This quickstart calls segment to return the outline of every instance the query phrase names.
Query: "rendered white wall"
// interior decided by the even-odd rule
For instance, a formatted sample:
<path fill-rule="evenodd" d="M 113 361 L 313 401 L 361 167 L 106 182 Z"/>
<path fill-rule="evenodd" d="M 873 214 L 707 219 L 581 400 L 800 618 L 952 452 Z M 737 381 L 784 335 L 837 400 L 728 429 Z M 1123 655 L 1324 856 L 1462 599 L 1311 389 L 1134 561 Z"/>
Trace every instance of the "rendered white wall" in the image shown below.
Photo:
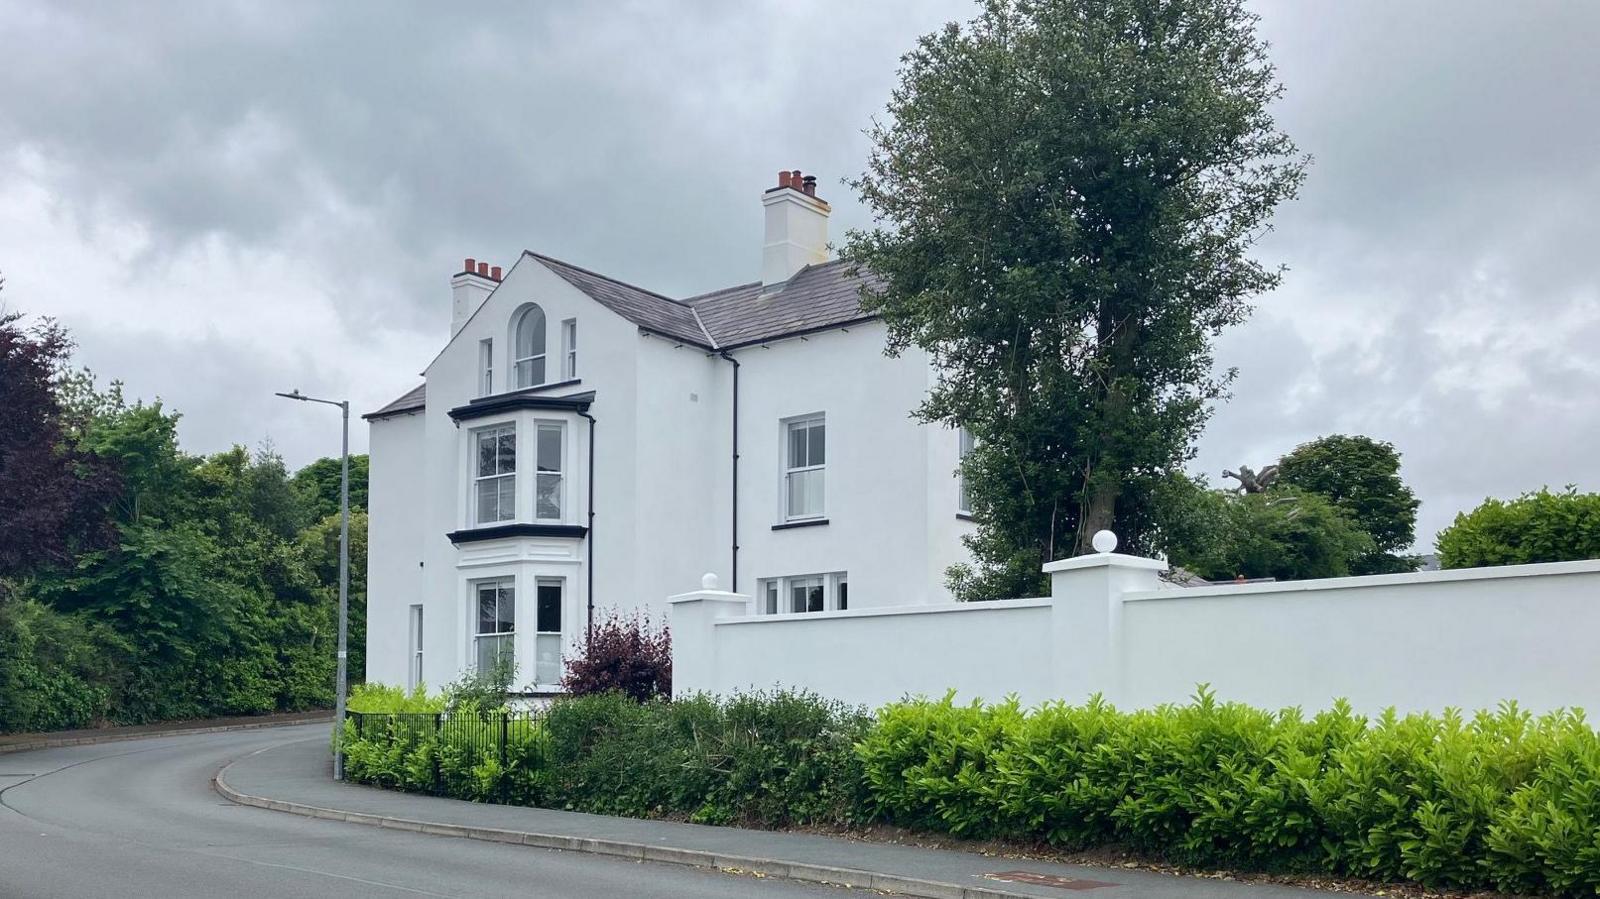
<path fill-rule="evenodd" d="M 1365 714 L 1393 705 L 1402 711 L 1487 708 L 1507 699 L 1539 712 L 1566 705 L 1600 711 L 1600 561 L 1183 590 L 1162 585 L 1157 576 L 1164 563 L 1111 553 L 1051 563 L 1051 599 L 804 615 L 715 617 L 698 612 L 695 593 L 673 599 L 674 632 L 698 653 L 675 680 L 674 692 L 723 692 L 779 686 L 808 689 L 846 701 L 876 706 L 913 692 L 936 697 L 953 688 L 961 699 L 999 700 L 1014 692 L 1027 704 L 1058 698 L 1079 703 L 1095 692 L 1126 708 L 1183 701 L 1206 682 L 1223 698 L 1274 708 L 1294 705 L 1315 712 L 1342 696 Z"/>
<path fill-rule="evenodd" d="M 409 659 L 409 605 L 422 601 L 423 521 L 413 488 L 424 476 L 424 418 L 415 413 L 369 422 L 369 472 L 366 664 L 365 678 L 370 682 L 406 685 Z"/>

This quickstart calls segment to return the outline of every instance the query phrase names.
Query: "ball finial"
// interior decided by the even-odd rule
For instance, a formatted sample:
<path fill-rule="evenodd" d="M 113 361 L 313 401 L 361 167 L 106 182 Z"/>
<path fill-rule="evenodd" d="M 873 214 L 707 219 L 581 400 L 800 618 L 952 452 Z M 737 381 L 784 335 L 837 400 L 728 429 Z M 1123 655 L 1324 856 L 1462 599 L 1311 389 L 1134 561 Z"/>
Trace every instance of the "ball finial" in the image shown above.
<path fill-rule="evenodd" d="M 1093 535 L 1092 542 L 1092 546 L 1097 552 L 1104 553 L 1110 553 L 1116 549 L 1118 542 L 1117 536 L 1111 530 L 1100 530 Z"/>
<path fill-rule="evenodd" d="M 701 581 L 702 589 L 708 591 L 714 591 L 719 589 L 719 580 L 717 575 L 711 572 L 707 572 L 702 576 Z"/>

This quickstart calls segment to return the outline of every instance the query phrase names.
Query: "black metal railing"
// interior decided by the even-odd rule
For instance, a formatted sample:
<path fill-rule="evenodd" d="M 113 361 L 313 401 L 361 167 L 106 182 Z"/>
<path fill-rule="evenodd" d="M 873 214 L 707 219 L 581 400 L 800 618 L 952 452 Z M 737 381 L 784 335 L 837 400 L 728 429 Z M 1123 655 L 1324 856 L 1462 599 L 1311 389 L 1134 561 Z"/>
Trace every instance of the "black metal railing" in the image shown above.
<path fill-rule="evenodd" d="M 376 774 L 360 778 L 381 785 L 423 792 L 501 802 L 515 801 L 516 785 L 543 767 L 545 726 L 542 712 L 531 710 L 418 713 L 348 713 L 355 741 L 382 749 L 387 760 L 399 760 L 400 773 Z M 426 764 L 431 771 L 416 771 L 418 764 Z"/>

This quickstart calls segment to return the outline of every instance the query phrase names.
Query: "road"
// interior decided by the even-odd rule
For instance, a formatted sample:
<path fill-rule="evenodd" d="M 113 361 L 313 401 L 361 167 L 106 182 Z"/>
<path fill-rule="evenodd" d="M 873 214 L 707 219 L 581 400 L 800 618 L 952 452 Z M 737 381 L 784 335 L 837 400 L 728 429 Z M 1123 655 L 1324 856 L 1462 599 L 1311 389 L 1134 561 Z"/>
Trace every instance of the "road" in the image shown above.
<path fill-rule="evenodd" d="M 149 739 L 0 755 L 0 896 L 4 899 L 77 899 L 95 896 L 248 899 L 252 897 L 540 897 L 839 897 L 853 891 L 718 873 L 700 869 L 427 835 L 321 820 L 235 805 L 213 791 L 210 781 L 220 767 L 257 749 L 327 733 L 325 724 L 298 727 Z"/>

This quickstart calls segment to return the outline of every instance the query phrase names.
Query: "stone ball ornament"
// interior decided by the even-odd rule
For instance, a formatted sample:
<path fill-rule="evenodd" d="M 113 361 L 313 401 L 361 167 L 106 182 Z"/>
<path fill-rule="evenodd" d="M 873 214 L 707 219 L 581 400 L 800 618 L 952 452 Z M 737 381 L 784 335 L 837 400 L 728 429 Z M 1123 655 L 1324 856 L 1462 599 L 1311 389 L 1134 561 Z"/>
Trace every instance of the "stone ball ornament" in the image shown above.
<path fill-rule="evenodd" d="M 1118 545 L 1118 538 L 1112 531 L 1103 529 L 1095 533 L 1092 538 L 1092 546 L 1098 553 L 1112 553 Z"/>

